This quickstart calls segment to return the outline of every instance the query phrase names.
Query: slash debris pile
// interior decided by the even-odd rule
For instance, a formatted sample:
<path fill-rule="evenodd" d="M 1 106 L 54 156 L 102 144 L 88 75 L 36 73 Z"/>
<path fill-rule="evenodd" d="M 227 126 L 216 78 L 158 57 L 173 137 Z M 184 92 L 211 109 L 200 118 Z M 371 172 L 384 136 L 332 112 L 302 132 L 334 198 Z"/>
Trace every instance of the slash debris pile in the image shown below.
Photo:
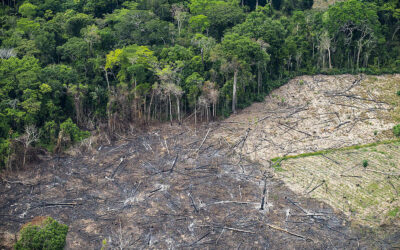
<path fill-rule="evenodd" d="M 370 143 L 393 139 L 392 127 L 400 121 L 400 98 L 396 93 L 400 88 L 400 74 L 380 76 L 350 75 L 328 76 L 303 76 L 295 79 L 270 94 L 263 103 L 257 103 L 224 121 L 219 129 L 214 134 L 214 138 L 228 142 L 242 158 L 255 160 L 265 167 L 271 166 L 276 168 L 275 177 L 280 179 L 293 191 L 300 196 L 312 197 L 327 203 L 337 210 L 345 213 L 354 224 L 366 226 L 376 234 L 372 239 L 377 242 L 382 240 L 391 247 L 399 247 L 400 237 L 397 228 L 400 222 L 399 189 L 400 167 L 399 146 L 393 141 L 385 145 L 365 147 Z M 319 156 L 308 157 L 305 153 L 301 158 L 272 162 L 271 159 L 284 156 L 299 156 L 303 153 L 319 152 Z M 345 146 L 364 145 L 361 150 L 345 150 Z"/>
<path fill-rule="evenodd" d="M 95 154 L 70 157 L 63 157 L 51 159 L 23 173 L 3 177 L 0 186 L 0 212 L 1 244 L 5 247 L 10 247 L 20 226 L 37 216 L 48 215 L 68 225 L 70 229 L 67 238 L 67 249 L 99 249 L 106 238 L 107 248 L 150 248 L 154 249 L 177 248 L 222 248 L 226 249 L 261 248 L 315 248 L 319 249 L 340 248 L 353 248 L 366 246 L 365 241 L 349 228 L 345 220 L 325 204 L 312 199 L 297 196 L 287 188 L 268 171 L 263 172 L 260 166 L 243 158 L 234 157 L 232 147 L 221 140 L 213 140 L 212 135 L 219 124 L 214 124 L 207 128 L 202 129 L 196 136 L 189 128 L 165 127 L 122 140 L 116 145 L 100 146 Z"/>
<path fill-rule="evenodd" d="M 271 158 L 342 147 L 373 142 L 379 140 L 392 138 L 392 129 L 400 115 L 400 98 L 396 95 L 397 89 L 400 89 L 400 75 L 392 75 L 375 77 L 362 75 L 356 76 L 349 75 L 329 76 L 304 76 L 296 78 L 270 94 L 263 103 L 257 103 L 224 121 L 220 130 L 215 133 L 215 137 L 221 137 L 230 143 L 236 142 L 240 137 L 245 140 L 236 150 L 247 157 L 261 162 L 266 166 Z"/>

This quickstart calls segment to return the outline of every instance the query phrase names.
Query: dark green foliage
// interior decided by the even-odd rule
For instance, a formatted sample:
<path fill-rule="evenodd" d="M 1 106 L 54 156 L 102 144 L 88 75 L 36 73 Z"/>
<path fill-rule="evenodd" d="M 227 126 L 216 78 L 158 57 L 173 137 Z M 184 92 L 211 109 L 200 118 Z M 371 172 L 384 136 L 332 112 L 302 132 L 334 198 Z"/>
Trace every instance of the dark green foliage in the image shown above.
<path fill-rule="evenodd" d="M 400 137 L 400 124 L 396 125 L 393 127 L 393 134 L 398 137 Z"/>
<path fill-rule="evenodd" d="M 279 10 L 281 9 L 282 3 L 284 0 L 272 0 L 272 7 L 273 5 L 274 9 Z"/>
<path fill-rule="evenodd" d="M 368 160 L 363 160 L 362 165 L 365 169 L 369 164 Z"/>
<path fill-rule="evenodd" d="M 398 92 L 397 90 L 397 95 L 400 96 L 400 89 Z"/>
<path fill-rule="evenodd" d="M 10 141 L 7 139 L 0 138 L 0 168 L 3 168 L 7 162 L 7 157 L 9 153 L 9 147 Z"/>
<path fill-rule="evenodd" d="M 51 150 L 61 141 L 77 142 L 89 135 L 81 131 L 105 128 L 111 135 L 116 129 L 123 130 L 131 123 L 142 124 L 156 119 L 162 121 L 192 114 L 195 109 L 203 118 L 210 114 L 227 117 L 232 111 L 232 103 L 235 99 L 238 108 L 246 107 L 254 101 L 261 101 L 266 94 L 298 75 L 358 73 L 374 74 L 395 73 L 400 70 L 400 14 L 398 1 L 365 1 L 351 0 L 338 3 L 325 10 L 310 10 L 314 0 L 279 0 L 265 1 L 197 0 L 117 1 L 95 0 L 32 0 L 28 1 L 6 1 L 0 11 L 0 168 L 5 166 L 10 156 L 9 149 L 10 142 L 24 133 L 26 125 L 34 125 L 39 129 L 41 137 L 35 145 L 43 146 Z M 236 98 L 232 95 L 235 79 L 237 87 Z"/>
<path fill-rule="evenodd" d="M 20 233 L 20 238 L 17 242 L 14 247 L 17 250 L 39 250 L 43 249 L 60 250 L 64 249 L 67 234 L 68 230 L 68 226 L 63 224 L 58 223 L 58 222 L 50 217 L 48 217 L 41 227 L 37 226 L 28 225 L 23 228 Z"/>
<path fill-rule="evenodd" d="M 400 213 L 400 207 L 395 207 L 395 208 L 391 210 L 388 212 L 388 216 L 392 217 L 396 217 L 399 213 L 400 215 L 399 211 Z"/>
<path fill-rule="evenodd" d="M 68 118 L 66 121 L 60 124 L 60 130 L 71 139 L 72 142 L 78 142 L 86 138 L 90 135 L 90 133 L 86 131 L 81 131 L 78 127 L 71 119 L 72 118 Z M 51 127 L 49 130 L 51 131 Z"/>

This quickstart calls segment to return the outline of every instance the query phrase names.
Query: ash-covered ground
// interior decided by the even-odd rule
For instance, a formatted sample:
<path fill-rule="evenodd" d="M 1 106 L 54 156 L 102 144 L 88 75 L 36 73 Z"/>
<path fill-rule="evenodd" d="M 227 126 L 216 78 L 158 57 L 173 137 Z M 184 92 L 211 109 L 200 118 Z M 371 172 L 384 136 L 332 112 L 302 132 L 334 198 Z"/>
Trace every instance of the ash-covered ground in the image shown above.
<path fill-rule="evenodd" d="M 280 181 L 274 178 L 271 171 L 232 153 L 232 146 L 220 140 L 212 140 L 212 134 L 220 125 L 215 123 L 199 130 L 196 134 L 187 127 L 167 126 L 141 133 L 112 145 L 102 145 L 94 153 L 48 159 L 40 164 L 19 172 L 3 175 L 0 187 L 0 224 L 2 249 L 11 247 L 21 226 L 37 216 L 51 216 L 69 226 L 66 249 L 100 249 L 105 238 L 107 242 L 107 249 L 175 249 L 190 248 L 231 249 L 345 249 L 368 248 L 369 244 L 361 234 L 351 229 L 340 213 L 336 213 L 327 205 L 316 200 L 297 196 Z"/>

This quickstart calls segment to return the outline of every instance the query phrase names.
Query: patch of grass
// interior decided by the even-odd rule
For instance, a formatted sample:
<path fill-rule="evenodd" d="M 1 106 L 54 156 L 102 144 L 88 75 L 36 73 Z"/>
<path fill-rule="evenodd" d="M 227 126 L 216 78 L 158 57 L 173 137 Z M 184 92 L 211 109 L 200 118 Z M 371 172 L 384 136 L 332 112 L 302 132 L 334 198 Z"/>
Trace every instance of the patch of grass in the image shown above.
<path fill-rule="evenodd" d="M 274 164 L 272 166 L 276 172 L 283 172 L 284 170 L 281 166 L 280 162 L 281 161 L 277 162 Z"/>
<path fill-rule="evenodd" d="M 400 208 L 398 207 L 397 207 L 393 209 L 388 212 L 388 216 L 391 217 L 396 217 L 397 215 L 398 213 L 399 215 Z"/>
<path fill-rule="evenodd" d="M 282 161 L 284 160 L 302 158 L 312 156 L 319 156 L 330 153 L 334 152 L 338 152 L 350 150 L 354 149 L 356 150 L 364 148 L 373 147 L 380 145 L 382 145 L 394 143 L 399 143 L 400 139 L 395 139 L 393 140 L 387 140 L 360 145 L 355 145 L 347 147 L 340 148 L 334 149 L 330 149 L 312 152 L 295 155 L 291 155 L 280 157 L 276 157 L 271 159 L 272 162 Z"/>
<path fill-rule="evenodd" d="M 356 200 L 357 205 L 364 209 L 375 205 L 379 203 L 375 200 L 370 198 L 366 198 L 364 199 Z"/>
<path fill-rule="evenodd" d="M 377 183 L 373 183 L 369 184 L 366 188 L 366 191 L 370 194 L 376 191 L 376 189 L 377 191 L 379 187 Z"/>
<path fill-rule="evenodd" d="M 397 124 L 397 125 L 393 127 L 393 134 L 398 137 L 400 137 L 400 124 Z"/>

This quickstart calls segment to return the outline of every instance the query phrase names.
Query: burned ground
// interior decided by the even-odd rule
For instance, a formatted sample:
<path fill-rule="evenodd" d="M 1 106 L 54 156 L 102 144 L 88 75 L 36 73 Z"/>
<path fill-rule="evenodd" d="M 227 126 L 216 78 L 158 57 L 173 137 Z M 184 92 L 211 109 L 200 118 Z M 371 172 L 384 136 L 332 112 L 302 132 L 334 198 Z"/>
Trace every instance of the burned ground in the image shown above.
<path fill-rule="evenodd" d="M 99 249 L 105 239 L 107 248 L 142 248 L 163 249 L 167 248 L 270 249 L 325 249 L 390 248 L 396 244 L 396 238 L 376 238 L 369 228 L 352 226 L 341 210 L 289 189 L 272 167 L 270 159 L 274 157 L 374 141 L 391 137 L 388 131 L 393 123 L 391 112 L 393 108 L 388 101 L 379 99 L 379 94 L 364 90 L 365 79 L 351 76 L 327 77 L 316 76 L 299 78 L 275 91 L 262 103 L 256 104 L 227 120 L 202 127 L 195 134 L 192 128 L 184 126 L 159 126 L 123 139 L 114 144 L 104 144 L 88 153 L 49 159 L 24 171 L 3 174 L 0 186 L 1 245 L 5 248 L 12 246 L 19 228 L 37 216 L 51 216 L 70 227 L 67 237 L 67 249 Z M 393 76 L 396 82 L 399 76 Z"/>
<path fill-rule="evenodd" d="M 68 225 L 70 229 L 67 238 L 67 249 L 99 249 L 106 238 L 108 248 L 122 247 L 163 249 L 168 248 L 275 248 L 355 248 L 366 245 L 357 233 L 353 232 L 341 215 L 336 213 L 327 205 L 316 200 L 299 197 L 288 189 L 268 171 L 263 171 L 259 165 L 245 160 L 239 160 L 231 154 L 231 148 L 222 142 L 210 140 L 211 135 L 216 128 L 204 129 L 196 135 L 190 130 L 182 127 L 149 132 L 120 142 L 112 146 L 102 146 L 95 154 L 71 157 L 55 158 L 22 173 L 7 176 L 1 183 L 1 213 L 2 245 L 10 244 L 21 225 L 40 215 L 48 215 Z M 263 196 L 264 200 L 264 210 L 260 210 Z M 165 134 L 174 134 L 166 139 Z"/>

